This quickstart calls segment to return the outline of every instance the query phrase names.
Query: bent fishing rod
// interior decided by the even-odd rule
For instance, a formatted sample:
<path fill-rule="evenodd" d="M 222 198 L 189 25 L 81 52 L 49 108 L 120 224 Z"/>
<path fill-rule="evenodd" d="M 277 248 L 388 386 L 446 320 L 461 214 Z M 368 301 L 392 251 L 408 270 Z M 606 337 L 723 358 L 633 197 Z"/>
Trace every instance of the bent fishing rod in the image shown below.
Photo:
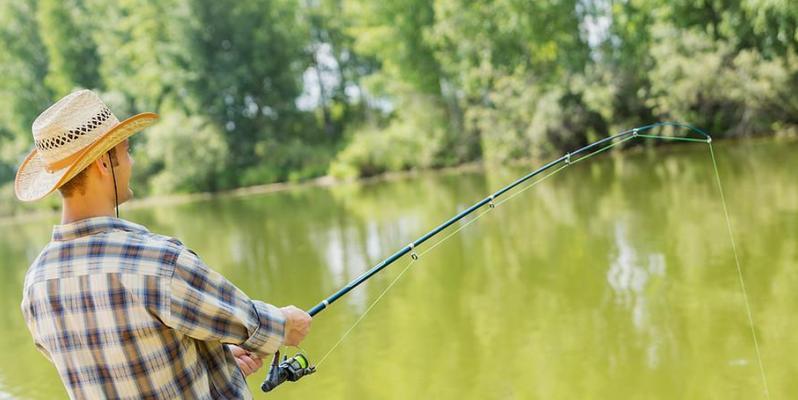
<path fill-rule="evenodd" d="M 522 184 L 556 166 L 563 168 L 584 159 L 592 156 L 623 142 L 638 138 L 711 143 L 711 137 L 703 131 L 690 125 L 673 122 L 661 122 L 630 129 L 596 141 L 564 155 L 521 177 L 472 205 L 405 246 L 354 279 L 341 289 L 329 296 L 307 311 L 310 316 L 314 316 L 326 309 L 336 301 L 363 283 L 407 254 L 414 260 L 418 260 L 419 256 L 416 252 L 416 248 L 446 229 L 476 211 L 486 206 L 494 208 L 498 198 Z M 279 350 L 275 355 L 268 374 L 261 387 L 264 392 L 270 391 L 285 381 L 296 381 L 305 376 L 315 372 L 315 366 L 311 365 L 306 355 L 300 352 L 290 359 L 284 357 L 281 362 Z M 671 127 L 685 129 L 702 137 L 700 138 L 652 135 L 643 133 L 659 127 Z"/>

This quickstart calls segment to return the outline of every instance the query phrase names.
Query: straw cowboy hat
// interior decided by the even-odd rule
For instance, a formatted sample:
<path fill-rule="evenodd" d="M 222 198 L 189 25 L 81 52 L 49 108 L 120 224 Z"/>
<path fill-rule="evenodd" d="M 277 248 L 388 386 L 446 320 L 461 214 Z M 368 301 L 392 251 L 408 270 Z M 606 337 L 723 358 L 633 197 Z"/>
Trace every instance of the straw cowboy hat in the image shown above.
<path fill-rule="evenodd" d="M 67 182 L 104 154 L 130 136 L 154 123 L 159 116 L 154 113 L 141 113 L 120 122 L 117 118 L 95 93 L 89 90 L 80 90 L 67 95 L 40 114 L 33 123 L 32 128 L 35 146 L 22 163 L 17 172 L 15 180 L 15 194 L 22 201 L 34 201 L 44 197 Z"/>

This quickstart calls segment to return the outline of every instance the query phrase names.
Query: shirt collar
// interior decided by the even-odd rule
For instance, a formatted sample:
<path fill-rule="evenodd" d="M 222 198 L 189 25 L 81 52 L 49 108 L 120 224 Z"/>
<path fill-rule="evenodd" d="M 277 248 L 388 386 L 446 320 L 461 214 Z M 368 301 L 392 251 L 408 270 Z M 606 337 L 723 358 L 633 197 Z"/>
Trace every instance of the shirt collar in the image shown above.
<path fill-rule="evenodd" d="M 131 232 L 144 233 L 150 232 L 145 227 L 122 219 L 112 217 L 103 216 L 99 217 L 94 217 L 81 220 L 66 224 L 53 226 L 52 241 L 62 241 L 76 239 L 82 237 L 115 230 L 119 230 Z"/>

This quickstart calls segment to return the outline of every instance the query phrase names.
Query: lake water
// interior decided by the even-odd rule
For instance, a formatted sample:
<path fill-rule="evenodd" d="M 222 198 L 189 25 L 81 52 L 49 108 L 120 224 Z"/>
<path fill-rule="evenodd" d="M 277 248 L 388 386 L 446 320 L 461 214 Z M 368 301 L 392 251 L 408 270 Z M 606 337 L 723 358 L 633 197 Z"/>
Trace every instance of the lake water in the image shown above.
<path fill-rule="evenodd" d="M 421 258 L 313 374 L 297 383 L 286 383 L 269 396 L 256 392 L 266 369 L 248 379 L 256 397 L 290 399 L 742 399 L 764 398 L 763 385 L 707 145 L 691 143 L 616 156 L 603 155 L 575 165 L 494 209 Z M 279 305 L 294 304 L 308 309 L 356 276 L 444 220 L 536 166 L 529 165 L 474 172 L 432 173 L 372 184 L 300 188 L 283 192 L 122 211 L 122 216 L 158 232 L 177 237 L 253 297 Z M 798 143 L 766 141 L 719 144 L 716 149 L 769 388 L 773 399 L 798 398 L 798 289 L 798 188 L 796 178 Z M 36 352 L 20 315 L 21 285 L 26 268 L 47 241 L 56 218 L 0 226 L 0 399 L 52 399 L 66 396 L 54 368 Z M 313 361 L 322 357 L 409 261 L 401 260 L 318 315 L 304 347 Z"/>

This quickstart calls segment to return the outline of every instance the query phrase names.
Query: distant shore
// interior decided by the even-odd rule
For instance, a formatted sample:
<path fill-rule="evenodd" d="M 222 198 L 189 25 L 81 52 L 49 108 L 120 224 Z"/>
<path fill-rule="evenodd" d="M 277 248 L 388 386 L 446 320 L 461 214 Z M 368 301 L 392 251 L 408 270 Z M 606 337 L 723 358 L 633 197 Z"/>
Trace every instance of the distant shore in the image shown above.
<path fill-rule="evenodd" d="M 329 187 L 338 185 L 357 184 L 368 184 L 403 179 L 424 174 L 449 174 L 470 171 L 478 171 L 484 168 L 483 162 L 472 162 L 454 166 L 435 169 L 424 169 L 393 172 L 387 172 L 368 177 L 345 181 L 335 179 L 327 175 L 300 182 L 279 182 L 245 187 L 216 192 L 186 193 L 150 196 L 139 199 L 135 198 L 122 206 L 120 210 L 131 210 L 147 208 L 157 205 L 173 205 L 220 198 L 240 197 L 252 195 L 274 193 L 312 187 Z M 0 226 L 40 219 L 57 217 L 61 211 L 55 210 L 42 210 L 14 215 L 0 216 Z"/>
<path fill-rule="evenodd" d="M 135 198 L 122 206 L 122 210 L 132 210 L 152 207 L 156 205 L 173 205 L 220 198 L 239 197 L 260 194 L 275 193 L 302 188 L 317 187 L 327 187 L 352 184 L 365 185 L 382 182 L 405 179 L 426 174 L 449 174 L 483 170 L 487 167 L 484 162 L 476 161 L 455 166 L 432 169 L 420 169 L 392 172 L 386 172 L 372 176 L 345 181 L 337 180 L 328 175 L 299 182 L 279 182 L 245 187 L 216 192 L 200 192 L 150 196 L 139 199 Z M 61 211 L 55 210 L 44 210 L 12 215 L 0 216 L 0 226 L 26 222 L 32 220 L 57 217 Z M 794 141 L 798 140 L 797 136 L 765 136 L 749 138 L 731 139 L 723 139 L 721 143 L 740 141 L 751 142 L 778 140 Z M 542 160 L 519 159 L 511 161 L 506 165 L 513 166 L 528 164 L 532 162 L 542 162 Z M 633 154 L 643 150 L 639 147 L 623 150 L 623 154 Z M 667 142 L 657 147 L 671 147 L 684 145 L 677 143 Z"/>

